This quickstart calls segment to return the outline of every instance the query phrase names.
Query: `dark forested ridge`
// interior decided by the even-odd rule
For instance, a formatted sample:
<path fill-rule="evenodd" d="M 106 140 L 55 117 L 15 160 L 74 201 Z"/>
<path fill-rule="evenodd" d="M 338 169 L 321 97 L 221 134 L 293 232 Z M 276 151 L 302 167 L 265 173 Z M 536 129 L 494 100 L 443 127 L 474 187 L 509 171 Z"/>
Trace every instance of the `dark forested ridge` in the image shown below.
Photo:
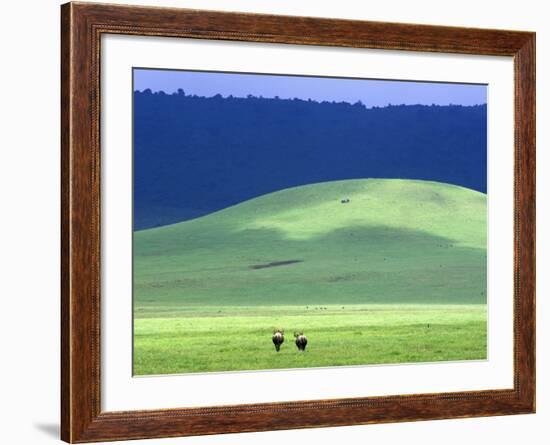
<path fill-rule="evenodd" d="M 405 178 L 431 180 L 455 184 L 486 192 L 486 160 L 487 106 L 391 106 L 380 108 L 367 108 L 360 104 L 319 102 L 296 99 L 237 98 L 216 96 L 209 98 L 185 95 L 183 91 L 175 94 L 153 93 L 147 91 L 134 93 L 134 230 L 173 223 L 197 217 L 276 190 L 310 183 L 355 178 Z"/>

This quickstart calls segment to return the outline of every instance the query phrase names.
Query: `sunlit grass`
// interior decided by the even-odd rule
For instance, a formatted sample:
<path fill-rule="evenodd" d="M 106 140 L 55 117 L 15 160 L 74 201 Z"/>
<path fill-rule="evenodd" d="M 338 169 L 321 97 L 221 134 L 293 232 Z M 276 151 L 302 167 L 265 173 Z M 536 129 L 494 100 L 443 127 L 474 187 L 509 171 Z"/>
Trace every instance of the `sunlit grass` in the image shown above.
<path fill-rule="evenodd" d="M 263 307 L 244 312 L 239 308 L 221 308 L 219 314 L 198 309 L 180 317 L 137 319 L 135 323 L 135 351 L 134 374 L 141 375 L 217 371 L 336 366 L 482 359 L 486 359 L 486 305 L 449 306 L 445 305 L 367 305 L 345 308 L 332 306 L 325 308 Z M 273 327 L 285 328 L 285 341 L 279 353 L 275 351 L 271 338 Z M 293 331 L 303 331 L 309 340 L 305 353 L 300 353 L 294 344 Z"/>

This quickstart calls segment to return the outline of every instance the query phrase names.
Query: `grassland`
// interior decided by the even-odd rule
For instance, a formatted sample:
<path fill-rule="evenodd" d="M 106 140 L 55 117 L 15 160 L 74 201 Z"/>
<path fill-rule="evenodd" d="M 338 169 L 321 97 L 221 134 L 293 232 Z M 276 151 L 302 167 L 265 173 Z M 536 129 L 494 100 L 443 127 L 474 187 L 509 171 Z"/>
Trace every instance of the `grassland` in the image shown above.
<path fill-rule="evenodd" d="M 137 320 L 135 335 L 135 367 L 138 374 L 158 374 L 190 372 L 313 367 L 368 364 L 477 359 L 486 358 L 486 313 L 484 305 L 389 305 L 340 306 L 314 307 L 260 307 L 245 312 L 238 308 L 224 308 L 218 313 L 203 312 L 197 307 L 198 314 L 189 313 L 187 317 L 167 318 L 150 318 Z M 271 342 L 271 325 L 286 327 L 286 338 L 280 353 L 276 353 Z M 299 353 L 293 343 L 292 332 L 304 328 L 310 340 L 305 353 Z"/>
<path fill-rule="evenodd" d="M 452 185 L 423 181 L 371 179 L 320 183 L 279 191 L 194 220 L 134 233 L 134 373 L 139 375 L 189 372 L 473 359 L 486 358 L 486 195 Z M 270 340 L 273 327 L 284 327 L 288 336 L 281 352 L 276 354 Z M 292 331 L 303 330 L 310 340 L 306 353 L 300 355 L 292 344 Z"/>

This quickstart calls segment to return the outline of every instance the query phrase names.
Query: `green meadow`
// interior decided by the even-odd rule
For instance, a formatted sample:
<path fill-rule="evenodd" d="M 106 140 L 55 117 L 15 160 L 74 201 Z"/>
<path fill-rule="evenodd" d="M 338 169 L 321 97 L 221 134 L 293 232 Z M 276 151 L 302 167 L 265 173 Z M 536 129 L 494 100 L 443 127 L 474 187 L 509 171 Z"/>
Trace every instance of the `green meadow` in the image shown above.
<path fill-rule="evenodd" d="M 486 358 L 486 195 L 463 187 L 427 181 L 366 179 L 313 184 L 275 192 L 196 219 L 168 226 L 134 232 L 134 375 L 198 372 L 481 359 Z M 285 329 L 285 343 L 277 354 L 271 341 L 273 328 Z M 297 352 L 292 332 L 302 330 L 309 340 L 305 353 Z"/>

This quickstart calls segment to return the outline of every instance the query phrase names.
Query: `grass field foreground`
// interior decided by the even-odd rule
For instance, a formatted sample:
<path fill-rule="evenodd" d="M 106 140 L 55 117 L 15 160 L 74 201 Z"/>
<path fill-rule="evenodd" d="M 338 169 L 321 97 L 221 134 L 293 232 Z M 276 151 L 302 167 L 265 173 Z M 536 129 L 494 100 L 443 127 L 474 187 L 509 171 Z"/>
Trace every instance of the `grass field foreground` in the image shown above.
<path fill-rule="evenodd" d="M 205 308 L 198 308 L 184 317 L 135 319 L 135 350 L 134 375 L 172 374 L 190 372 L 248 370 L 378 364 L 481 359 L 486 359 L 486 305 L 381 305 L 303 307 L 261 307 L 244 311 L 238 307 L 220 308 L 213 312 Z M 276 352 L 271 340 L 272 327 L 285 327 L 285 340 L 280 352 Z M 299 352 L 294 343 L 293 332 L 303 329 L 309 340 L 305 353 Z"/>

